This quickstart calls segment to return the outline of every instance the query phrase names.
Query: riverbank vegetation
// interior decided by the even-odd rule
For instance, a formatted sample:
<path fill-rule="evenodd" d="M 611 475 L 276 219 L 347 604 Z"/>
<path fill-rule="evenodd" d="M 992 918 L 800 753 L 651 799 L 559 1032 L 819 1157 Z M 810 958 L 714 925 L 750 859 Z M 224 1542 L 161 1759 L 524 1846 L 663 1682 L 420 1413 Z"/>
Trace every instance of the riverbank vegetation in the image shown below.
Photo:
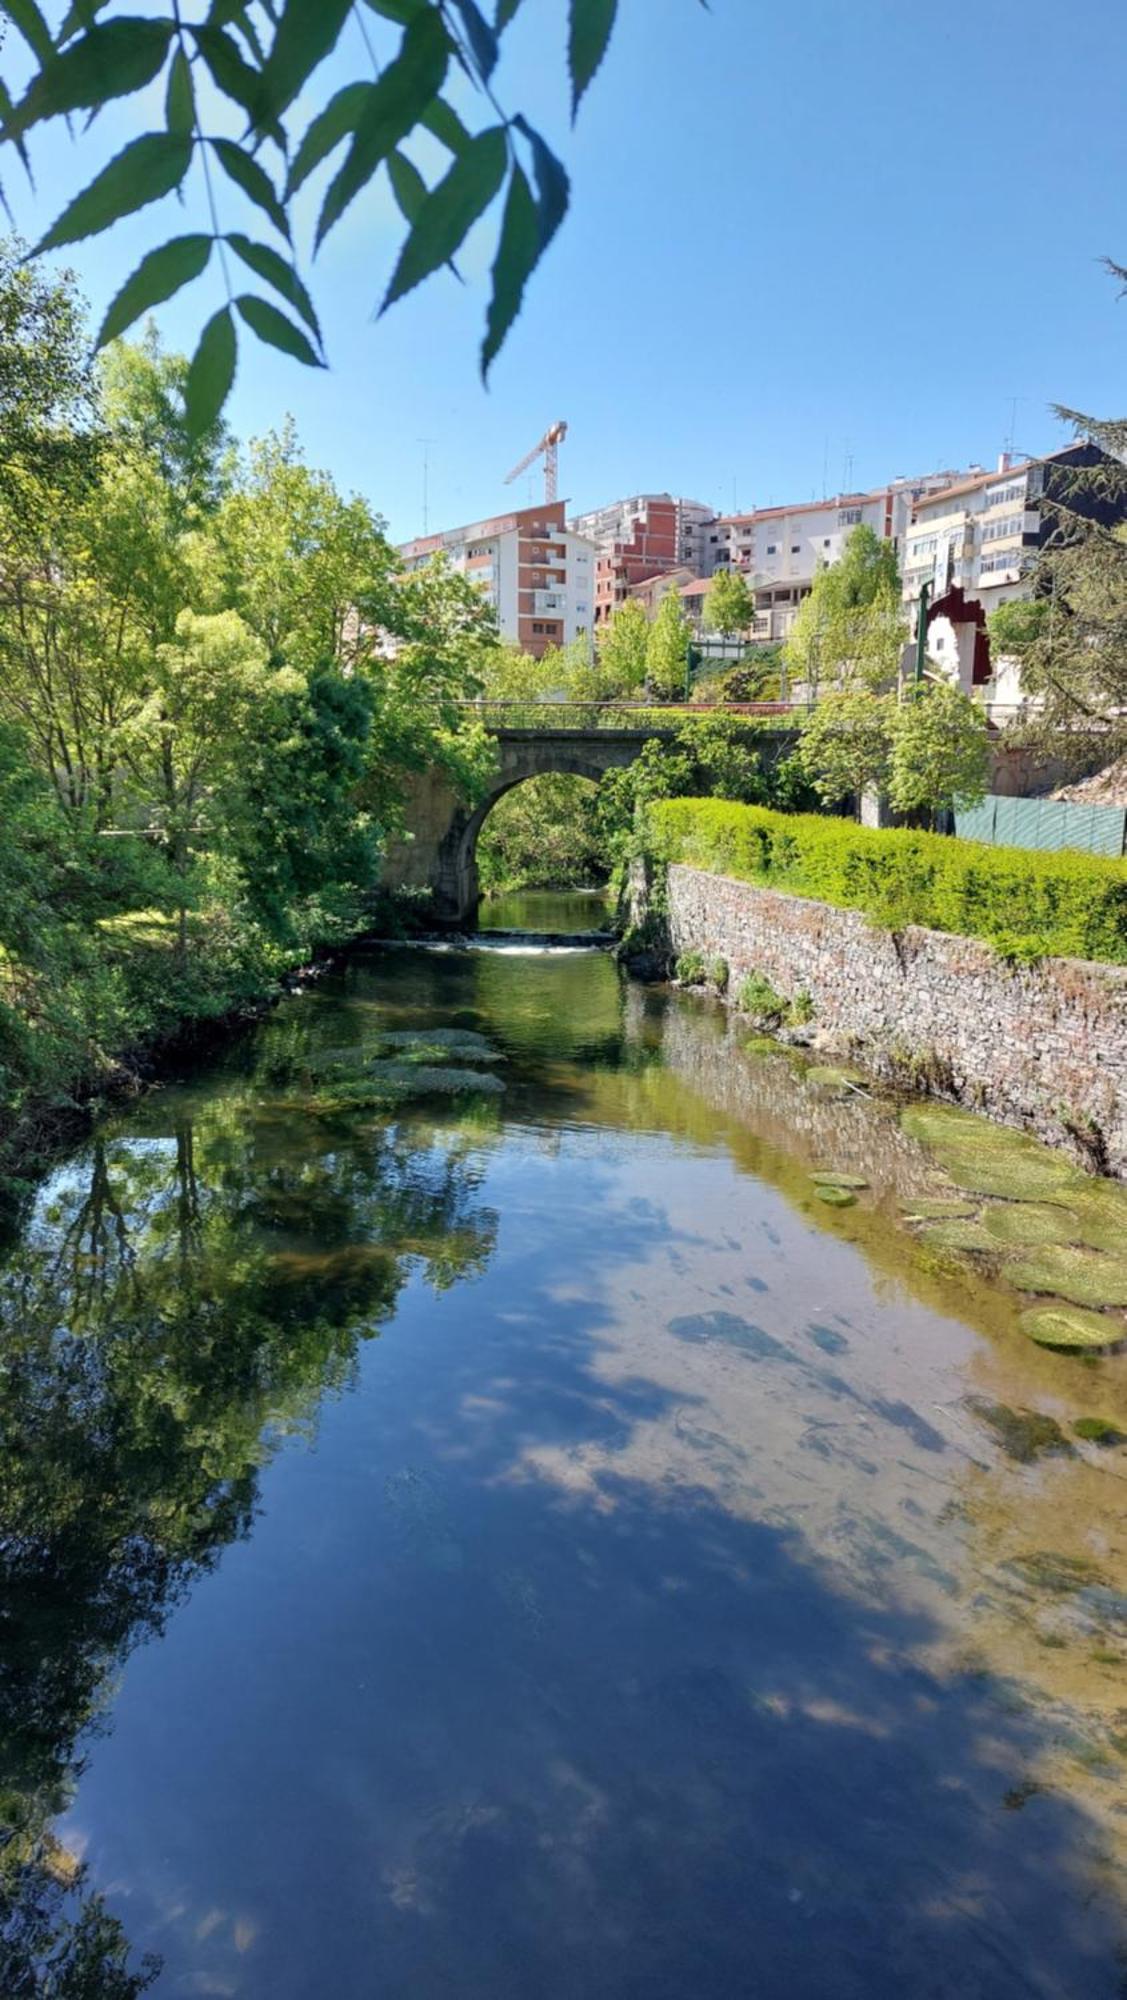
<path fill-rule="evenodd" d="M 880 924 L 897 929 L 911 923 L 983 939 L 1014 959 L 1056 955 L 1127 963 L 1127 864 L 1075 852 L 1044 853 L 992 847 L 924 832 L 866 829 L 846 820 L 801 813 L 783 813 L 717 799 L 682 798 L 654 802 L 647 808 L 645 841 L 651 856 L 663 863 L 676 861 L 863 912 Z"/>
<path fill-rule="evenodd" d="M 456 704 L 482 685 L 482 663 L 499 650 L 492 614 L 472 586 L 441 568 L 403 579 L 378 516 L 306 464 L 292 425 L 243 449 L 218 420 L 196 437 L 185 422 L 187 364 L 147 336 L 138 346 L 113 348 L 93 371 L 82 307 L 71 280 L 34 274 L 9 242 L 0 259 L 0 804 L 0 1165 L 76 1100 L 112 1079 L 122 1055 L 261 996 L 281 972 L 364 925 L 380 842 L 395 824 L 409 773 L 438 763 L 470 797 L 493 756 L 483 728 Z"/>

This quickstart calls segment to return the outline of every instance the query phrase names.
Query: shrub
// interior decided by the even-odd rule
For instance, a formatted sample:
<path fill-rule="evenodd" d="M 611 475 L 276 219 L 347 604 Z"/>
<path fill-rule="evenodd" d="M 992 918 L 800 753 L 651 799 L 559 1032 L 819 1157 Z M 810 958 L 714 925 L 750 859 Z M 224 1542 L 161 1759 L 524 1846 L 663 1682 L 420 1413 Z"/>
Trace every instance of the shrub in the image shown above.
<path fill-rule="evenodd" d="M 711 961 L 708 967 L 708 979 L 718 993 L 723 994 L 727 991 L 730 973 L 728 962 L 722 957 L 717 957 Z"/>
<path fill-rule="evenodd" d="M 813 1019 L 815 1012 L 813 997 L 807 990 L 803 989 L 798 993 L 790 1004 L 789 1017 L 793 1025 L 806 1025 Z"/>
<path fill-rule="evenodd" d="M 692 950 L 679 955 L 675 964 L 675 976 L 678 982 L 685 985 L 694 985 L 703 983 L 705 976 L 705 964 L 702 952 Z"/>
<path fill-rule="evenodd" d="M 925 832 L 870 829 L 827 816 L 791 814 L 713 799 L 672 799 L 649 807 L 646 836 L 655 855 L 864 912 L 878 923 L 896 929 L 911 923 L 985 939 L 1010 957 L 1024 959 L 1050 954 L 1127 963 L 1127 863 L 1069 851 L 1051 853 L 994 847 Z"/>
<path fill-rule="evenodd" d="M 740 1010 L 765 1023 L 781 1021 L 788 1010 L 788 1003 L 762 974 L 752 973 L 743 980 L 738 995 L 738 1005 Z"/>

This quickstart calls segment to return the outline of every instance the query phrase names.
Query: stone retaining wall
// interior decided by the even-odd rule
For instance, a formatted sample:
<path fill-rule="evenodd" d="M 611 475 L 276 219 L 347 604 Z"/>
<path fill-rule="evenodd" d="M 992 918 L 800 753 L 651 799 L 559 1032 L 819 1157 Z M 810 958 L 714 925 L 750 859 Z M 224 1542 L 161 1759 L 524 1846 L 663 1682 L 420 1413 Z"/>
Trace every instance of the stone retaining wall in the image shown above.
<path fill-rule="evenodd" d="M 1127 1177 L 1127 968 L 1062 958 L 1011 969 L 983 942 L 913 926 L 895 934 L 872 926 L 862 914 L 675 864 L 668 876 L 668 929 L 673 954 L 694 950 L 728 960 L 733 1001 L 745 976 L 757 971 L 788 999 L 807 992 L 814 1006 L 809 1029 L 819 1046 L 835 1046 L 878 1076 L 960 1102 L 1072 1150 L 1090 1166 Z"/>

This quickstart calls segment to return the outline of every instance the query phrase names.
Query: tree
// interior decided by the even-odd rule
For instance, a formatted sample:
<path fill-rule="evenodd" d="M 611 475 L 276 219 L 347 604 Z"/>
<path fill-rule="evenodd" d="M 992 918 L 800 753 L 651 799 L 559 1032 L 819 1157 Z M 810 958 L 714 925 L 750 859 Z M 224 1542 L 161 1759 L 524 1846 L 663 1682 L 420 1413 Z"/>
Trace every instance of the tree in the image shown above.
<path fill-rule="evenodd" d="M 852 798 L 859 818 L 863 793 L 886 782 L 889 766 L 894 705 L 892 698 L 865 692 L 835 693 L 824 696 L 804 720 L 795 760 L 824 803 L 832 806 Z"/>
<path fill-rule="evenodd" d="M 97 401 L 81 302 L 73 275 L 69 271 L 47 276 L 26 264 L 24 245 L 14 235 L 0 240 L 0 496 L 27 508 L 33 484 L 71 482 L 88 468 L 95 437 Z"/>
<path fill-rule="evenodd" d="M 596 642 L 596 666 L 600 698 L 629 697 L 636 695 L 643 685 L 646 675 L 649 626 L 643 607 L 637 599 L 628 598 L 613 611 L 609 621 L 600 628 Z"/>
<path fill-rule="evenodd" d="M 678 700 L 684 698 L 688 674 L 688 650 L 691 634 L 691 627 L 677 590 L 670 590 L 662 598 L 648 633 L 646 649 L 646 686 L 651 696 L 658 701 Z"/>
<path fill-rule="evenodd" d="M 1025 734 L 1051 743 L 1066 731 L 1098 729 L 1107 762 L 1127 749 L 1127 525 L 1127 471 L 1119 456 L 1127 450 L 1127 420 L 1104 422 L 1062 410 L 1078 433 L 1103 449 L 1089 463 L 1054 467 L 1039 504 L 1048 530 L 1028 577 L 1031 599 L 1003 604 L 991 614 L 989 626 L 992 652 L 1019 660 L 1023 692 L 1033 698 L 1033 710 L 1022 726 Z"/>
<path fill-rule="evenodd" d="M 196 437 L 189 433 L 186 410 L 188 363 L 182 355 L 164 352 L 154 324 L 148 323 L 138 344 L 117 339 L 102 355 L 100 369 L 100 407 L 106 423 L 116 440 L 155 465 L 170 492 L 175 528 L 180 532 L 211 512 L 230 489 L 237 468 L 232 434 L 220 415 Z"/>
<path fill-rule="evenodd" d="M 784 656 L 792 679 L 815 689 L 861 686 L 871 689 L 885 689 L 896 679 L 907 628 L 902 612 L 899 573 L 893 544 L 880 540 L 869 526 L 862 524 L 852 530 L 839 562 L 819 569 L 812 590 L 801 605 L 784 646 Z"/>
<path fill-rule="evenodd" d="M 519 0 L 503 0 L 491 26 L 477 0 L 380 0 L 361 33 L 375 79 L 354 81 L 320 104 L 301 132 L 294 105 L 309 106 L 309 80 L 336 45 L 353 11 L 344 5 L 314 7 L 297 0 L 214 7 L 198 22 L 185 22 L 175 0 L 144 16 L 106 15 L 103 5 L 66 7 L 54 33 L 34 3 L 9 10 L 26 47 L 15 51 L 4 91 L 4 135 L 31 173 L 28 138 L 41 123 L 66 113 L 90 111 L 73 126 L 83 136 L 104 104 L 160 88 L 164 119 L 125 146 L 44 232 L 37 254 L 101 232 L 174 190 L 192 202 L 188 229 L 150 250 L 113 300 L 99 335 L 99 347 L 206 272 L 226 293 L 204 328 L 186 383 L 189 428 L 201 435 L 219 415 L 235 372 L 238 325 L 308 365 L 324 365 L 317 312 L 293 261 L 291 207 L 316 168 L 347 141 L 348 151 L 328 183 L 315 232 L 318 246 L 384 166 L 407 229 L 381 311 L 454 258 L 470 228 L 505 191 L 481 363 L 484 376 L 519 311 L 526 283 L 564 218 L 570 193 L 565 169 L 523 114 L 499 106 L 494 75 L 504 31 L 519 10 Z M 604 56 L 617 10 L 605 0 L 570 0 L 569 64 L 573 114 Z M 430 189 L 409 150 L 414 141 L 445 154 L 439 180 Z M 488 123 L 471 134 L 449 98 L 482 108 Z M 272 241 L 251 240 L 240 229 L 248 199 L 255 230 L 268 223 Z M 247 271 L 267 289 L 230 294 Z"/>
<path fill-rule="evenodd" d="M 950 681 L 927 681 L 912 698 L 891 709 L 891 753 L 888 766 L 887 791 L 890 803 L 900 813 L 926 812 L 934 825 L 943 812 L 979 803 L 987 791 L 990 769 L 990 752 L 987 722 L 983 710 Z"/>
<path fill-rule="evenodd" d="M 719 569 L 714 577 L 704 603 L 704 619 L 707 627 L 725 637 L 732 637 L 747 633 L 753 622 L 755 613 L 754 595 L 742 573 L 738 570 Z"/>

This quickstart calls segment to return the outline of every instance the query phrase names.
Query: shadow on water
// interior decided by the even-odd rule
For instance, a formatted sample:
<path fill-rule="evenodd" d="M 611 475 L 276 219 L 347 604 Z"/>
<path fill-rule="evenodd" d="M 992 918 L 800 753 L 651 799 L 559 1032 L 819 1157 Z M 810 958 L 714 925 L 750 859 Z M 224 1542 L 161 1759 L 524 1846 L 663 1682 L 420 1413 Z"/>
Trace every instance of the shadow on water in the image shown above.
<path fill-rule="evenodd" d="M 957 1493 L 979 1474 L 919 1409 L 852 1376 L 854 1331 L 842 1315 L 787 1326 L 775 1278 L 743 1308 L 720 1296 L 721 1262 L 691 1312 L 657 1274 L 704 1254 L 721 1212 L 673 1199 L 689 1157 L 670 1139 L 634 1174 L 619 1082 L 658 1060 L 653 1046 L 624 1046 L 618 982 L 570 959 L 532 983 L 486 964 L 391 957 L 291 1006 L 226 1065 L 117 1119 L 46 1188 L 0 1294 L 0 1992 L 75 2000 L 125 2000 L 140 1990 L 261 1996 L 547 1996 L 825 1996 L 827 2000 L 1120 1994 L 1121 1901 L 1107 1871 L 1105 1830 L 1075 1795 L 1033 1779 L 1053 1722 L 1003 1666 L 935 1665 L 944 1613 L 896 1583 L 926 1548 L 906 1531 L 885 1542 L 881 1583 L 837 1561 L 813 1511 L 775 1506 L 776 1421 L 797 1410 L 804 1441 L 785 1461 L 875 1484 L 897 1462 Z M 511 1057 L 504 1110 L 321 1119 L 292 1108 L 302 1052 L 435 1017 L 489 1030 Z M 560 1132 L 559 1120 L 582 1108 L 603 1065 L 607 1125 Z M 851 1461 L 824 1459 L 823 1407 L 847 1418 Z M 97 1743 L 120 1666 L 147 1639 L 122 1688 L 118 1739 Z M 946 1554 L 965 1573 L 966 1529 L 955 1525 Z M 633 1321 L 613 1286 L 643 1287 Z"/>

